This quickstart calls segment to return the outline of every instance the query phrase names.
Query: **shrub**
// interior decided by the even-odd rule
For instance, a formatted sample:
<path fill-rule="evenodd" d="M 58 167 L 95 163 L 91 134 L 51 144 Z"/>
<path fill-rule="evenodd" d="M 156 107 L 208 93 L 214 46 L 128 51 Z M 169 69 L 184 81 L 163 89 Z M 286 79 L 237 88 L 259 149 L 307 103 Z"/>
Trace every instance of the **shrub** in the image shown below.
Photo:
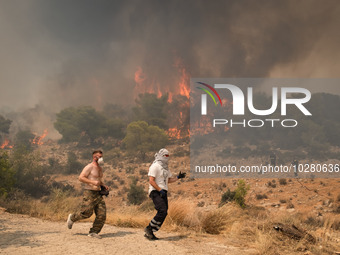
<path fill-rule="evenodd" d="M 140 185 L 137 185 L 137 181 L 136 180 L 132 181 L 132 182 L 128 191 L 127 199 L 130 204 L 139 205 L 147 198 L 146 194 L 144 190 L 144 187 Z"/>
<path fill-rule="evenodd" d="M 139 172 L 141 176 L 145 176 L 148 175 L 148 171 L 144 169 L 141 169 Z"/>
<path fill-rule="evenodd" d="M 115 183 L 111 183 L 113 184 L 109 186 L 113 189 L 118 189 L 118 187 Z"/>
<path fill-rule="evenodd" d="M 75 174 L 80 173 L 83 168 L 83 165 L 79 162 L 77 157 L 75 153 L 73 152 L 69 152 L 68 155 L 67 164 L 65 170 L 65 174 Z"/>
<path fill-rule="evenodd" d="M 206 233 L 211 234 L 218 234 L 225 229 L 225 225 L 226 219 L 225 215 L 221 209 L 222 209 L 221 207 L 220 209 L 211 211 L 206 214 L 202 221 L 202 228 Z"/>
<path fill-rule="evenodd" d="M 286 208 L 289 209 L 291 209 L 295 207 L 293 203 L 291 202 L 288 203 Z"/>
<path fill-rule="evenodd" d="M 134 174 L 134 170 L 135 171 L 133 167 L 129 166 L 126 168 L 126 173 L 129 174 Z"/>
<path fill-rule="evenodd" d="M 13 187 L 14 183 L 14 172 L 10 164 L 8 156 L 6 153 L 2 153 L 4 154 L 0 155 L 0 196 L 5 196 L 5 198 L 12 187 Z"/>
<path fill-rule="evenodd" d="M 266 194 L 257 194 L 256 197 L 257 200 L 266 199 L 268 198 Z"/>
<path fill-rule="evenodd" d="M 193 195 L 196 197 L 202 193 L 199 191 L 195 191 Z"/>
<path fill-rule="evenodd" d="M 243 208 L 244 206 L 245 208 L 245 197 L 250 187 L 247 185 L 246 184 L 244 180 L 240 179 L 237 184 L 237 188 L 233 191 L 230 191 L 229 187 L 227 191 L 222 196 L 221 201 L 219 206 L 221 206 L 228 202 L 233 201 L 234 201 Z"/>
<path fill-rule="evenodd" d="M 15 172 L 15 176 L 16 182 L 14 186 L 24 191 L 28 194 L 36 198 L 49 194 L 50 190 L 47 184 L 49 178 L 45 175 L 43 167 L 41 166 L 39 154 L 26 150 L 23 146 L 14 150 L 11 156 L 11 161 L 13 165 L 13 171 Z"/>
<path fill-rule="evenodd" d="M 222 195 L 221 201 L 219 207 L 223 206 L 225 203 L 233 201 L 235 197 L 235 193 L 237 192 L 233 191 L 230 191 L 229 187 L 228 190 L 224 193 Z"/>
<path fill-rule="evenodd" d="M 281 185 L 286 185 L 287 183 L 286 179 L 284 178 L 283 178 L 279 179 L 280 186 Z"/>
<path fill-rule="evenodd" d="M 276 183 L 272 181 L 270 181 L 266 184 L 268 184 L 268 187 L 276 188 Z"/>
<path fill-rule="evenodd" d="M 304 222 L 304 223 L 314 227 L 322 227 L 324 224 L 324 220 L 323 220 L 319 218 L 309 216 Z"/>

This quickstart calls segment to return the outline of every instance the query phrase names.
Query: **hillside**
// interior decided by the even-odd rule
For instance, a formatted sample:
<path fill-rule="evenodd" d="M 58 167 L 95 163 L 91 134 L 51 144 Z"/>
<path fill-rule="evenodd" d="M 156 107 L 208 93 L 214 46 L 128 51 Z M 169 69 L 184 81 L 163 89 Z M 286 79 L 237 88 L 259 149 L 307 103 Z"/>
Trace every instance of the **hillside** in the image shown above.
<path fill-rule="evenodd" d="M 169 201 L 170 206 L 169 215 L 161 232 L 161 236 L 167 237 L 181 233 L 194 237 L 196 243 L 205 240 L 213 240 L 223 247 L 221 254 L 231 245 L 245 248 L 251 255 L 255 248 L 255 254 L 276 254 L 280 250 L 280 254 L 305 254 L 309 251 L 313 254 L 332 254 L 336 250 L 340 250 L 340 192 L 338 179 L 298 179 L 294 178 L 270 179 L 245 179 L 246 183 L 250 188 L 245 200 L 246 208 L 242 209 L 237 205 L 230 203 L 219 208 L 222 195 L 229 189 L 234 191 L 237 187 L 238 179 L 194 179 L 190 177 L 189 166 L 188 144 L 177 142 L 167 147 L 171 154 L 170 169 L 175 173 L 182 171 L 188 172 L 188 177 L 176 183 L 170 184 Z M 87 148 L 78 148 L 73 144 L 58 144 L 52 141 L 48 142 L 36 148 L 42 159 L 41 164 L 47 166 L 52 162 L 57 161 L 59 168 L 46 167 L 50 170 L 46 177 L 49 183 L 58 183 L 66 187 L 72 186 L 74 191 L 70 192 L 54 189 L 51 194 L 40 199 L 22 199 L 20 193 L 14 198 L 18 201 L 10 202 L 3 206 L 10 212 L 24 213 L 33 216 L 51 220 L 64 222 L 68 214 L 77 207 L 81 200 L 82 189 L 78 176 L 83 166 L 90 162 L 90 153 Z M 127 197 L 132 179 L 137 180 L 137 184 L 143 187 L 146 194 L 148 186 L 147 172 L 152 160 L 152 154 L 147 154 L 148 162 L 141 162 L 139 158 L 129 156 L 118 150 L 104 151 L 104 181 L 111 189 L 110 194 L 105 200 L 107 204 L 108 212 L 107 225 L 111 226 L 139 228 L 131 231 L 140 233 L 155 213 L 152 203 L 149 198 L 140 205 L 130 205 Z M 310 243 L 304 239 L 295 239 L 273 229 L 278 223 L 287 226 L 294 226 L 315 238 L 316 243 Z M 65 165 L 69 159 L 70 151 L 79 168 L 72 174 L 65 174 Z M 215 248 L 210 247 L 212 255 Z M 203 249 L 202 254 L 209 251 Z M 248 158 L 249 162 L 256 159 Z"/>

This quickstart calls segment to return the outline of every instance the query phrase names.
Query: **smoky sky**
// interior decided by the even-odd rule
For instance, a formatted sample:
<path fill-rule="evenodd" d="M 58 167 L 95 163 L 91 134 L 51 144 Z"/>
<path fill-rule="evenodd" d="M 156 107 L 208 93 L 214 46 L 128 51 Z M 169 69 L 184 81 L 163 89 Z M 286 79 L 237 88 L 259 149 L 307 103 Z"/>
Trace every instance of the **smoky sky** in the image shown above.
<path fill-rule="evenodd" d="M 133 104 L 135 83 L 134 76 L 137 69 L 141 68 L 147 78 L 146 82 L 158 84 L 161 89 L 176 92 L 181 73 L 179 69 L 184 68 L 191 77 L 288 77 L 315 78 L 338 77 L 339 70 L 340 16 L 340 5 L 338 1 L 239 1 L 201 1 L 193 0 L 179 1 L 143 0 L 137 1 L 41 0 L 0 0 L 0 84 L 1 88 L 0 101 L 0 108 L 4 111 L 36 107 L 56 112 L 68 106 L 91 105 L 100 109 L 107 103 L 120 104 Z M 339 88 L 333 87 L 331 92 L 338 93 Z"/>

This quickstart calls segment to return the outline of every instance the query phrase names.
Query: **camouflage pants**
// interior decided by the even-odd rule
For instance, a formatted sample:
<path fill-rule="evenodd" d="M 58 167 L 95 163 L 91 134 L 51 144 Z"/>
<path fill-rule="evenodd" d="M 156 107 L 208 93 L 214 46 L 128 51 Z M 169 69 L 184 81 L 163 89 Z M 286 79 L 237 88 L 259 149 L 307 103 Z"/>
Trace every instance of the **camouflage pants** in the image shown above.
<path fill-rule="evenodd" d="M 80 210 L 72 215 L 71 220 L 74 222 L 91 217 L 94 211 L 96 216 L 93 226 L 90 230 L 90 233 L 99 233 L 104 225 L 106 218 L 106 206 L 103 198 L 99 193 L 98 191 L 85 190 Z"/>

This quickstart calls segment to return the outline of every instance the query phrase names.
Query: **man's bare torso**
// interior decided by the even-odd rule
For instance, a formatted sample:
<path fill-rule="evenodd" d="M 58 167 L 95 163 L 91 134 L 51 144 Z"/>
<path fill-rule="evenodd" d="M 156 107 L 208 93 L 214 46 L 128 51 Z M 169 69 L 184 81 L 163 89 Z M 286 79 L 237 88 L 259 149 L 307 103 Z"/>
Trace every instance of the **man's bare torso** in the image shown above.
<path fill-rule="evenodd" d="M 94 164 L 95 163 L 90 163 L 84 168 L 81 174 L 82 175 L 86 177 L 90 180 L 99 181 L 101 181 L 103 174 L 101 167 Z M 84 188 L 88 190 L 100 190 L 100 186 L 96 186 L 92 184 L 88 184 L 86 183 Z"/>

